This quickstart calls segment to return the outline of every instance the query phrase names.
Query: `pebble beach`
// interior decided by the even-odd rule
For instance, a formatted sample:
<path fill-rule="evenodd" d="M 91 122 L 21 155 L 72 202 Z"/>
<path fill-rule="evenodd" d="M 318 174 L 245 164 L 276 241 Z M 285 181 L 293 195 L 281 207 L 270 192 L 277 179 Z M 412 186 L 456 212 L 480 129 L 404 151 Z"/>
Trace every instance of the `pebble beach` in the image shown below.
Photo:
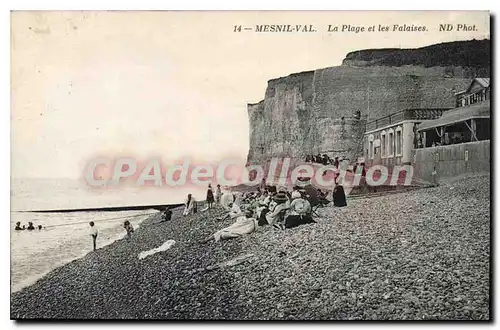
<path fill-rule="evenodd" d="M 159 213 L 145 220 L 131 238 L 117 241 L 51 272 L 34 284 L 11 295 L 11 319 L 140 319 L 241 320 L 490 320 L 490 174 L 445 181 L 439 186 L 377 197 L 348 199 L 348 206 L 344 208 L 327 207 L 319 209 L 316 223 L 285 230 L 264 226 L 244 237 L 216 243 L 212 241 L 203 243 L 203 239 L 233 222 L 229 219 L 222 221 L 215 219 L 222 211 L 215 209 L 182 218 L 177 208 L 170 222 L 159 223 Z M 138 253 L 161 246 L 168 240 L 175 240 L 175 244 L 166 251 L 139 260 Z"/>

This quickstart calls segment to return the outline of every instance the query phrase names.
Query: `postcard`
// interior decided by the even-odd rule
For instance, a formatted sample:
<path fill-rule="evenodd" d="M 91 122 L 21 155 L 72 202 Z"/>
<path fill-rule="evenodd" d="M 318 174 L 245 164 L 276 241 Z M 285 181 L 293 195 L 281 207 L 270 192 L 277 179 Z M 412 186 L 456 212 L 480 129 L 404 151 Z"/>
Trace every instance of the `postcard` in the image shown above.
<path fill-rule="evenodd" d="M 11 320 L 309 320 L 491 321 L 491 173 L 491 64 L 490 13 L 486 11 L 12 11 L 11 16 Z"/>

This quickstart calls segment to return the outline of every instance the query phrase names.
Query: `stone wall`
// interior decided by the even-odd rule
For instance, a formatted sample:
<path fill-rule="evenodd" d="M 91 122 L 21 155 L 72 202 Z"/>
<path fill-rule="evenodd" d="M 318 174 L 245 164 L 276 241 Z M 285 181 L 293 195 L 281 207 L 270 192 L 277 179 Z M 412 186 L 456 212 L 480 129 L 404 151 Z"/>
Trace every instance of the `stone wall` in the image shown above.
<path fill-rule="evenodd" d="M 486 172 L 490 172 L 491 155 L 490 144 L 490 140 L 483 140 L 485 141 L 472 142 L 454 145 L 442 146 L 419 149 L 414 149 L 413 154 L 414 180 L 425 182 L 433 182 L 433 178 L 432 173 L 435 167 L 437 174 L 437 181 L 465 174 L 469 174 Z M 469 154 L 466 160 L 466 152 Z"/>

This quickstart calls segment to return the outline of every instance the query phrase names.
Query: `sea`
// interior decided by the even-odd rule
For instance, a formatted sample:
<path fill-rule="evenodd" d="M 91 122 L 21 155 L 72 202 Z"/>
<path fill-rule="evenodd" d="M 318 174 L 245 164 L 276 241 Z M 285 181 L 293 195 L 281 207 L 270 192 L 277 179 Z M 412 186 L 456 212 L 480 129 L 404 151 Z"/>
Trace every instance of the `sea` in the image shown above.
<path fill-rule="evenodd" d="M 11 216 L 10 220 L 11 234 L 11 292 L 15 292 L 34 283 L 52 270 L 76 259 L 83 257 L 92 250 L 92 242 L 89 232 L 89 222 L 93 220 L 99 232 L 97 244 L 98 249 L 126 236 L 122 223 L 128 219 L 135 229 L 139 228 L 142 221 L 159 211 L 153 209 L 129 211 L 102 211 L 54 212 L 44 213 L 27 211 L 99 208 L 183 203 L 188 193 L 192 193 L 198 200 L 203 200 L 207 189 L 201 187 L 191 188 L 153 187 L 134 187 L 92 188 L 83 181 L 75 179 L 11 179 Z M 28 227 L 28 222 L 33 222 L 36 229 L 32 231 L 14 231 L 16 221 Z M 38 230 L 37 225 L 42 225 L 44 229 Z"/>

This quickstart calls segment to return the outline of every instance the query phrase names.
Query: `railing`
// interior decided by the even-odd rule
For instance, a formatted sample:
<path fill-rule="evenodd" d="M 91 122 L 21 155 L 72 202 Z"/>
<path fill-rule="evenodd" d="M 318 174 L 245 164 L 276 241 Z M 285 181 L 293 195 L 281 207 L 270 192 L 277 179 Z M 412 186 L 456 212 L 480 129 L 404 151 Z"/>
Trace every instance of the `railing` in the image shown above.
<path fill-rule="evenodd" d="M 371 131 L 383 127 L 398 123 L 404 120 L 430 120 L 440 118 L 443 113 L 449 109 L 445 109 L 441 108 L 431 109 L 426 108 L 424 109 L 405 109 L 369 122 L 366 125 L 366 131 Z"/>

